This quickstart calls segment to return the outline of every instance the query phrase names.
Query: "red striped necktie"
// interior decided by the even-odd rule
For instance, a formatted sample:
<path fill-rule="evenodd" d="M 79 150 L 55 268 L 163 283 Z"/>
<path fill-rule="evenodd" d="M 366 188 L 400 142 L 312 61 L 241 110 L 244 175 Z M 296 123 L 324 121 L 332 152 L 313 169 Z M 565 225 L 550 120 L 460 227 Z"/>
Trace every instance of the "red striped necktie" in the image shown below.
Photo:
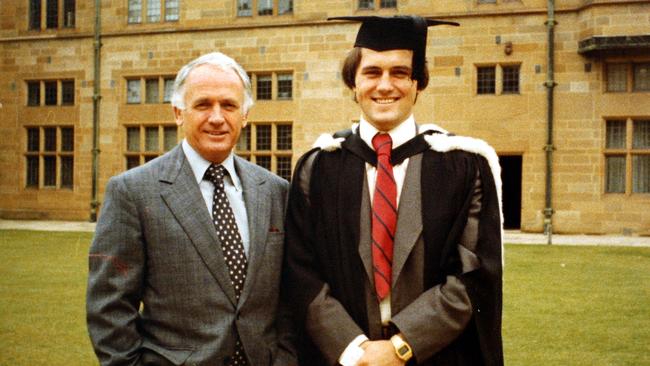
<path fill-rule="evenodd" d="M 371 140 L 377 154 L 377 175 L 372 207 L 372 253 L 375 288 L 380 301 L 386 297 L 390 291 L 392 270 L 393 247 L 397 218 L 397 190 L 390 158 L 392 146 L 392 140 L 389 134 L 378 134 Z"/>

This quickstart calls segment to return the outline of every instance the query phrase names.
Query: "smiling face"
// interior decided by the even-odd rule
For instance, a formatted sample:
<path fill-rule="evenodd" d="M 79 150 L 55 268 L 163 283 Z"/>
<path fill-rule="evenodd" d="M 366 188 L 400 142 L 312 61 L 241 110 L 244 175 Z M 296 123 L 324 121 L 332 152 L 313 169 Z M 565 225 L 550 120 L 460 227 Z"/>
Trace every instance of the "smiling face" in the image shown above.
<path fill-rule="evenodd" d="M 362 110 L 365 119 L 380 131 L 389 131 L 405 120 L 410 116 L 417 96 L 417 81 L 411 78 L 412 72 L 412 62 L 413 52 L 409 50 L 401 50 L 375 51 L 370 49 L 362 48 L 362 57 L 356 72 L 354 92 L 357 100 Z"/>
<path fill-rule="evenodd" d="M 234 70 L 220 68 L 210 64 L 204 64 L 193 69 L 187 78 L 183 87 L 185 89 L 184 98 L 185 109 L 174 108 L 176 123 L 183 128 L 188 143 L 203 157 L 207 160 L 214 163 L 220 163 L 227 157 L 238 140 L 241 130 L 246 124 L 246 115 L 243 108 L 244 100 L 244 84 Z"/>

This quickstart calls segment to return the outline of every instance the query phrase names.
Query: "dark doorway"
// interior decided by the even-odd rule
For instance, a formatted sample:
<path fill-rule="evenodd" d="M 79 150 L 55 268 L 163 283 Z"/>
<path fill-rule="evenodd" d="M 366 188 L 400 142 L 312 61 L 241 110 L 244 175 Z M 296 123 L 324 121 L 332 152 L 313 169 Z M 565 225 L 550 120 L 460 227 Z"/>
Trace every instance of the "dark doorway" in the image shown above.
<path fill-rule="evenodd" d="M 521 200 L 522 178 L 522 155 L 509 155 L 507 156 L 499 156 L 499 161 L 502 169 L 501 174 L 502 181 L 504 225 L 505 229 L 521 229 Z"/>

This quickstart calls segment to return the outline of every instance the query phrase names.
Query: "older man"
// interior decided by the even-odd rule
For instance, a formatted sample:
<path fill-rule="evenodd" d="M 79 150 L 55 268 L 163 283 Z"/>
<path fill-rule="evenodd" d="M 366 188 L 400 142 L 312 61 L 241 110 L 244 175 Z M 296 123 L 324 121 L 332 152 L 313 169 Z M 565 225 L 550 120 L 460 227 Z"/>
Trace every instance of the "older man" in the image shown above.
<path fill-rule="evenodd" d="M 289 365 L 297 363 L 290 343 L 291 329 L 279 300 L 279 283 L 283 252 L 285 203 L 289 183 L 232 153 L 253 102 L 248 75 L 234 60 L 220 53 L 210 53 L 192 61 L 179 71 L 174 86 L 173 109 L 177 124 L 183 128 L 186 137 L 181 144 L 159 158 L 111 179 L 107 185 L 104 203 L 90 252 L 90 268 L 87 297 L 87 319 L 89 331 L 95 351 L 102 365 Z"/>

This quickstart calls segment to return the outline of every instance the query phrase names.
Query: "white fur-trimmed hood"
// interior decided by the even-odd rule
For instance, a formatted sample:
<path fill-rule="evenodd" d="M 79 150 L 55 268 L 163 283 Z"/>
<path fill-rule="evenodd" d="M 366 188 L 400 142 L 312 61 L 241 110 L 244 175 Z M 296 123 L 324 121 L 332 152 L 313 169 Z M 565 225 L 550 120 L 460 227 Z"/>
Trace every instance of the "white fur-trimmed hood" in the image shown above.
<path fill-rule="evenodd" d="M 440 133 L 428 134 L 424 136 L 425 141 L 428 143 L 432 150 L 439 152 L 447 152 L 457 150 L 465 151 L 483 156 L 487 161 L 493 176 L 498 199 L 500 218 L 502 243 L 503 241 L 503 218 L 501 169 L 498 157 L 494 149 L 487 143 L 483 140 L 465 136 L 450 135 L 448 131 L 434 124 L 425 124 L 418 127 L 419 133 L 427 131 L 435 131 Z M 330 134 L 321 134 L 313 146 L 329 152 L 334 151 L 341 148 L 341 144 L 345 139 L 341 137 L 335 138 Z M 351 126 L 354 133 L 358 128 L 358 123 L 356 123 Z"/>
<path fill-rule="evenodd" d="M 433 131 L 440 132 L 435 134 L 425 135 L 424 139 L 430 146 L 432 150 L 440 152 L 447 152 L 455 150 L 460 150 L 478 154 L 484 157 L 487 161 L 492 172 L 497 191 L 502 222 L 503 224 L 502 205 L 502 192 L 501 169 L 497 155 L 493 148 L 483 140 L 471 137 L 450 135 L 448 131 L 438 125 L 432 124 L 419 125 L 419 132 Z M 341 148 L 342 143 L 345 139 L 341 137 L 336 138 L 329 134 L 321 134 L 312 146 L 315 148 L 319 148 L 325 151 L 334 151 Z M 354 133 L 358 128 L 358 123 L 354 123 L 351 128 Z"/>

